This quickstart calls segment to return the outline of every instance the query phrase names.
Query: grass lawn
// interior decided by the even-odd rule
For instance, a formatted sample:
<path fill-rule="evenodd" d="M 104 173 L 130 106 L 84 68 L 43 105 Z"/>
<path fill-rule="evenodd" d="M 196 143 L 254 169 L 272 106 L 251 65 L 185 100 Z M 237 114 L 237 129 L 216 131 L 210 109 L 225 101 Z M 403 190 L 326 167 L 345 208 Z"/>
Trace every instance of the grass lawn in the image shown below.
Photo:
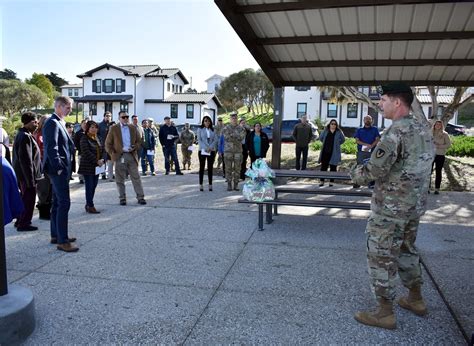
<path fill-rule="evenodd" d="M 242 116 L 246 119 L 248 124 L 251 125 L 256 124 L 254 123 L 259 122 L 264 126 L 273 123 L 273 109 L 270 109 L 270 113 L 266 113 L 254 115 L 253 116 L 252 112 L 248 112 L 248 110 L 246 106 L 242 107 L 238 110 L 238 114 L 239 120 Z M 218 115 L 218 116 L 223 118 L 223 122 L 226 123 L 230 122 L 230 113 L 223 113 Z"/>

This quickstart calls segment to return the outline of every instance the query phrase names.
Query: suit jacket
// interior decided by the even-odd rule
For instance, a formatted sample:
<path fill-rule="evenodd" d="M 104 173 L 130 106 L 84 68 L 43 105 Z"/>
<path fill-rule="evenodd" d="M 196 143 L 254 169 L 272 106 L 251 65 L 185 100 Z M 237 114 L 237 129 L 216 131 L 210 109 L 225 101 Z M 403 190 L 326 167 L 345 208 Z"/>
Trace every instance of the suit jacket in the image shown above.
<path fill-rule="evenodd" d="M 60 118 L 55 114 L 53 114 L 45 123 L 43 129 L 44 150 L 43 163 L 43 170 L 50 175 L 60 175 L 65 169 L 70 176 L 72 165 L 72 160 L 75 149 L 74 143 L 68 134 L 64 125 L 60 122 Z"/>
<path fill-rule="evenodd" d="M 121 129 L 121 124 L 119 123 L 110 127 L 105 143 L 105 147 L 107 152 L 111 157 L 112 161 L 117 162 L 115 161 L 119 160 L 123 153 L 123 145 Z M 128 124 L 128 128 L 130 132 L 130 144 L 132 148 L 131 153 L 138 164 L 138 156 L 137 152 L 140 147 L 141 143 L 141 139 L 138 132 L 136 128 L 133 124 Z"/>
<path fill-rule="evenodd" d="M 32 134 L 24 128 L 20 128 L 14 140 L 13 161 L 13 166 L 19 182 L 24 182 L 28 188 L 36 186 L 36 182 L 41 176 L 41 163 L 40 150 L 38 145 Z"/>
<path fill-rule="evenodd" d="M 209 147 L 211 151 L 215 151 L 217 150 L 218 140 L 217 136 L 214 131 L 210 130 L 210 137 L 208 140 L 207 133 L 207 132 L 205 128 L 199 128 L 197 132 L 197 137 L 199 145 L 199 151 L 203 150 L 207 151 Z"/>

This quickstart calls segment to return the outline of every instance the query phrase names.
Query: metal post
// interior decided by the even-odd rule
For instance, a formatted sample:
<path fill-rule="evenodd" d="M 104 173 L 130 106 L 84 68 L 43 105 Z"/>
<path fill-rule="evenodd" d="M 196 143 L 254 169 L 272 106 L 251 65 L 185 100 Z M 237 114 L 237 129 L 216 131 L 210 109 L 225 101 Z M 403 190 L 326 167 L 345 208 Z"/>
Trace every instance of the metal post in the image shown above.
<path fill-rule="evenodd" d="M 263 204 L 258 204 L 258 231 L 263 231 Z"/>
<path fill-rule="evenodd" d="M 4 220 L 4 212 L 3 214 L 4 209 L 3 198 L 4 194 L 3 187 L 3 164 L 2 160 L 6 159 L 0 156 L 0 162 L 2 163 L 2 168 L 0 171 L 0 296 L 4 296 L 4 295 L 8 294 L 8 288 L 7 277 L 6 264 L 5 243 Z"/>
<path fill-rule="evenodd" d="M 276 169 L 280 169 L 281 157 L 281 123 L 283 115 L 283 87 L 274 88 L 274 112 L 273 121 L 272 144 L 272 168 Z"/>
<path fill-rule="evenodd" d="M 272 217 L 272 205 L 270 204 L 266 204 L 266 222 L 267 224 L 271 224 L 273 220 Z"/>

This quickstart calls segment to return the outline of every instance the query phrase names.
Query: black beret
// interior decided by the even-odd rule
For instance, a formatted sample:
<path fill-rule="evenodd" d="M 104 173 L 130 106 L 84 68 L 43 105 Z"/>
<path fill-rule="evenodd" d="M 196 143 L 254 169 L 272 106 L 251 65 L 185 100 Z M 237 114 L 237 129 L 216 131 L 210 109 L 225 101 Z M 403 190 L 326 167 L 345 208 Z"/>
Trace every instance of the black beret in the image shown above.
<path fill-rule="evenodd" d="M 165 116 L 164 119 L 164 120 L 171 119 L 169 116 Z"/>
<path fill-rule="evenodd" d="M 32 121 L 37 119 L 37 117 L 35 113 L 31 112 L 26 112 L 22 114 L 21 119 L 22 123 L 25 125 Z"/>
<path fill-rule="evenodd" d="M 405 83 L 401 82 L 392 82 L 381 86 L 381 95 L 390 94 L 397 94 L 404 93 L 413 94 L 412 91 L 411 87 Z"/>

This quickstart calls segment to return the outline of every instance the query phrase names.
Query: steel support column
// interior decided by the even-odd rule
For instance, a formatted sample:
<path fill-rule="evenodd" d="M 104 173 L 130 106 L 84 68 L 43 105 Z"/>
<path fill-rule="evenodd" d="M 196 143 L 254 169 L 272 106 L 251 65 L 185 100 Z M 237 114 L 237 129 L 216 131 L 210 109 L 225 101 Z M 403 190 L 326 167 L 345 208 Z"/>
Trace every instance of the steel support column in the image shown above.
<path fill-rule="evenodd" d="M 281 124 L 283 116 L 283 96 L 284 92 L 282 87 L 277 87 L 279 88 L 274 88 L 274 112 L 273 121 L 272 144 L 272 168 L 276 169 L 280 169 L 281 157 Z"/>

